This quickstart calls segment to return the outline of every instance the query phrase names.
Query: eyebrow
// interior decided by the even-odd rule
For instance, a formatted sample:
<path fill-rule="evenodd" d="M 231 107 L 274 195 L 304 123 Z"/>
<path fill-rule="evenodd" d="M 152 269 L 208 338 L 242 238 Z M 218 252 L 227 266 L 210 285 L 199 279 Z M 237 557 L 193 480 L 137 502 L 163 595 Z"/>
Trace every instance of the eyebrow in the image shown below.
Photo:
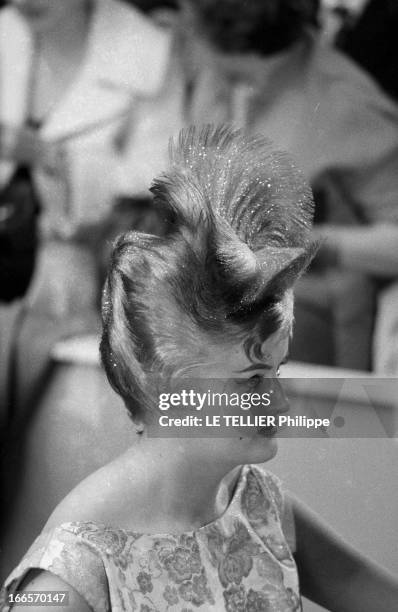
<path fill-rule="evenodd" d="M 272 370 L 273 366 L 272 365 L 261 362 L 256 362 L 258 363 L 254 363 L 247 367 L 243 369 L 235 371 L 235 373 L 241 373 L 264 369 L 265 370 Z M 289 352 L 287 352 L 280 365 L 282 365 L 286 364 L 289 359 Z"/>
<path fill-rule="evenodd" d="M 247 367 L 243 369 L 235 371 L 237 373 L 249 372 L 252 371 L 262 369 L 268 370 L 272 370 L 273 366 L 262 362 L 257 362 L 259 363 L 254 363 Z"/>

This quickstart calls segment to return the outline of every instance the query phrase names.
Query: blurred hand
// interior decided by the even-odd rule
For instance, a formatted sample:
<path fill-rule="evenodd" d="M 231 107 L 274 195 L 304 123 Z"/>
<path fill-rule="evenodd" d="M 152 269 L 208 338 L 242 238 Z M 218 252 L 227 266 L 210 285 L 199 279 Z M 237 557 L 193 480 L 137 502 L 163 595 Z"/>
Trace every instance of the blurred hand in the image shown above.
<path fill-rule="evenodd" d="M 41 167 L 52 174 L 62 174 L 63 170 L 65 153 L 60 145 L 46 142 L 38 135 L 37 131 L 27 127 L 17 127 L 5 125 L 0 123 L 0 159 L 13 161 L 19 164 L 23 164 Z"/>

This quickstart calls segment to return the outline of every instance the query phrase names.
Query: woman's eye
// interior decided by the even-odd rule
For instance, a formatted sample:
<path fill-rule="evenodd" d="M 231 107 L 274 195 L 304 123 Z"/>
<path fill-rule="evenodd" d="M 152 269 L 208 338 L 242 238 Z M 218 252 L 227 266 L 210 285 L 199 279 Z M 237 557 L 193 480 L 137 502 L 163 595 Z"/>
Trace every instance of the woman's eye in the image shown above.
<path fill-rule="evenodd" d="M 246 380 L 251 388 L 255 388 L 260 385 L 263 380 L 263 378 L 261 375 L 258 374 L 254 375 Z"/>
<path fill-rule="evenodd" d="M 239 386 L 243 386 L 246 390 L 248 387 L 253 389 L 257 387 L 263 380 L 263 378 L 260 374 L 256 374 L 249 378 L 245 378 L 235 379 L 235 383 Z"/>

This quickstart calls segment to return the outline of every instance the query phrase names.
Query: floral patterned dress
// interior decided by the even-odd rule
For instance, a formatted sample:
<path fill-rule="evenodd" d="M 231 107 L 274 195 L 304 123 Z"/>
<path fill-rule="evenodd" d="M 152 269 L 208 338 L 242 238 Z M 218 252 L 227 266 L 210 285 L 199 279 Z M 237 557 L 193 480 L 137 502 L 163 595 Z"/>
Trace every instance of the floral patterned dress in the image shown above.
<path fill-rule="evenodd" d="M 278 479 L 260 466 L 243 466 L 231 501 L 225 512 L 215 521 L 196 530 L 177 535 L 150 535 L 109 527 L 93 522 L 70 522 L 43 533 L 37 539 L 21 562 L 6 581 L 3 597 L 17 589 L 18 584 L 29 569 L 38 568 L 52 572 L 74 588 L 87 602 L 94 612 L 114 611 L 161 612 L 227 611 L 232 612 L 292 612 L 301 610 L 297 571 L 290 548 L 294 545 L 294 530 Z"/>

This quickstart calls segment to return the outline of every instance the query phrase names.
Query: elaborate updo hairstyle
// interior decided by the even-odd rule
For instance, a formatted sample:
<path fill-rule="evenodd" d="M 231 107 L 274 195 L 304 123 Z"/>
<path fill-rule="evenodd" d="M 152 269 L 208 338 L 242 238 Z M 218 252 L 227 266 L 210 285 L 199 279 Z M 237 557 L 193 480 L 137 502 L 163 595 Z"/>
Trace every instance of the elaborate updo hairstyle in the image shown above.
<path fill-rule="evenodd" d="M 177 147 L 171 146 L 171 167 L 167 174 L 156 180 L 151 189 L 157 206 L 173 218 L 172 230 L 164 237 L 132 232 L 120 236 L 114 247 L 103 295 L 103 334 L 101 344 L 101 356 L 110 383 L 123 398 L 132 415 L 143 418 L 151 403 L 148 376 L 161 377 L 188 371 L 211 357 L 211 347 L 241 342 L 249 358 L 258 357 L 262 342 L 283 325 L 291 326 L 283 306 L 290 289 L 311 258 L 313 251 L 310 234 L 313 210 L 312 194 L 302 174 L 287 154 L 273 150 L 271 143 L 263 137 L 247 137 L 239 130 L 208 126 L 199 131 L 194 128 L 181 132 Z"/>
<path fill-rule="evenodd" d="M 287 48 L 300 38 L 308 27 L 317 27 L 320 0 L 189 0 L 197 20 L 197 25 L 201 34 L 220 50 L 226 53 L 255 53 L 261 55 L 268 55 L 279 52 Z"/>

